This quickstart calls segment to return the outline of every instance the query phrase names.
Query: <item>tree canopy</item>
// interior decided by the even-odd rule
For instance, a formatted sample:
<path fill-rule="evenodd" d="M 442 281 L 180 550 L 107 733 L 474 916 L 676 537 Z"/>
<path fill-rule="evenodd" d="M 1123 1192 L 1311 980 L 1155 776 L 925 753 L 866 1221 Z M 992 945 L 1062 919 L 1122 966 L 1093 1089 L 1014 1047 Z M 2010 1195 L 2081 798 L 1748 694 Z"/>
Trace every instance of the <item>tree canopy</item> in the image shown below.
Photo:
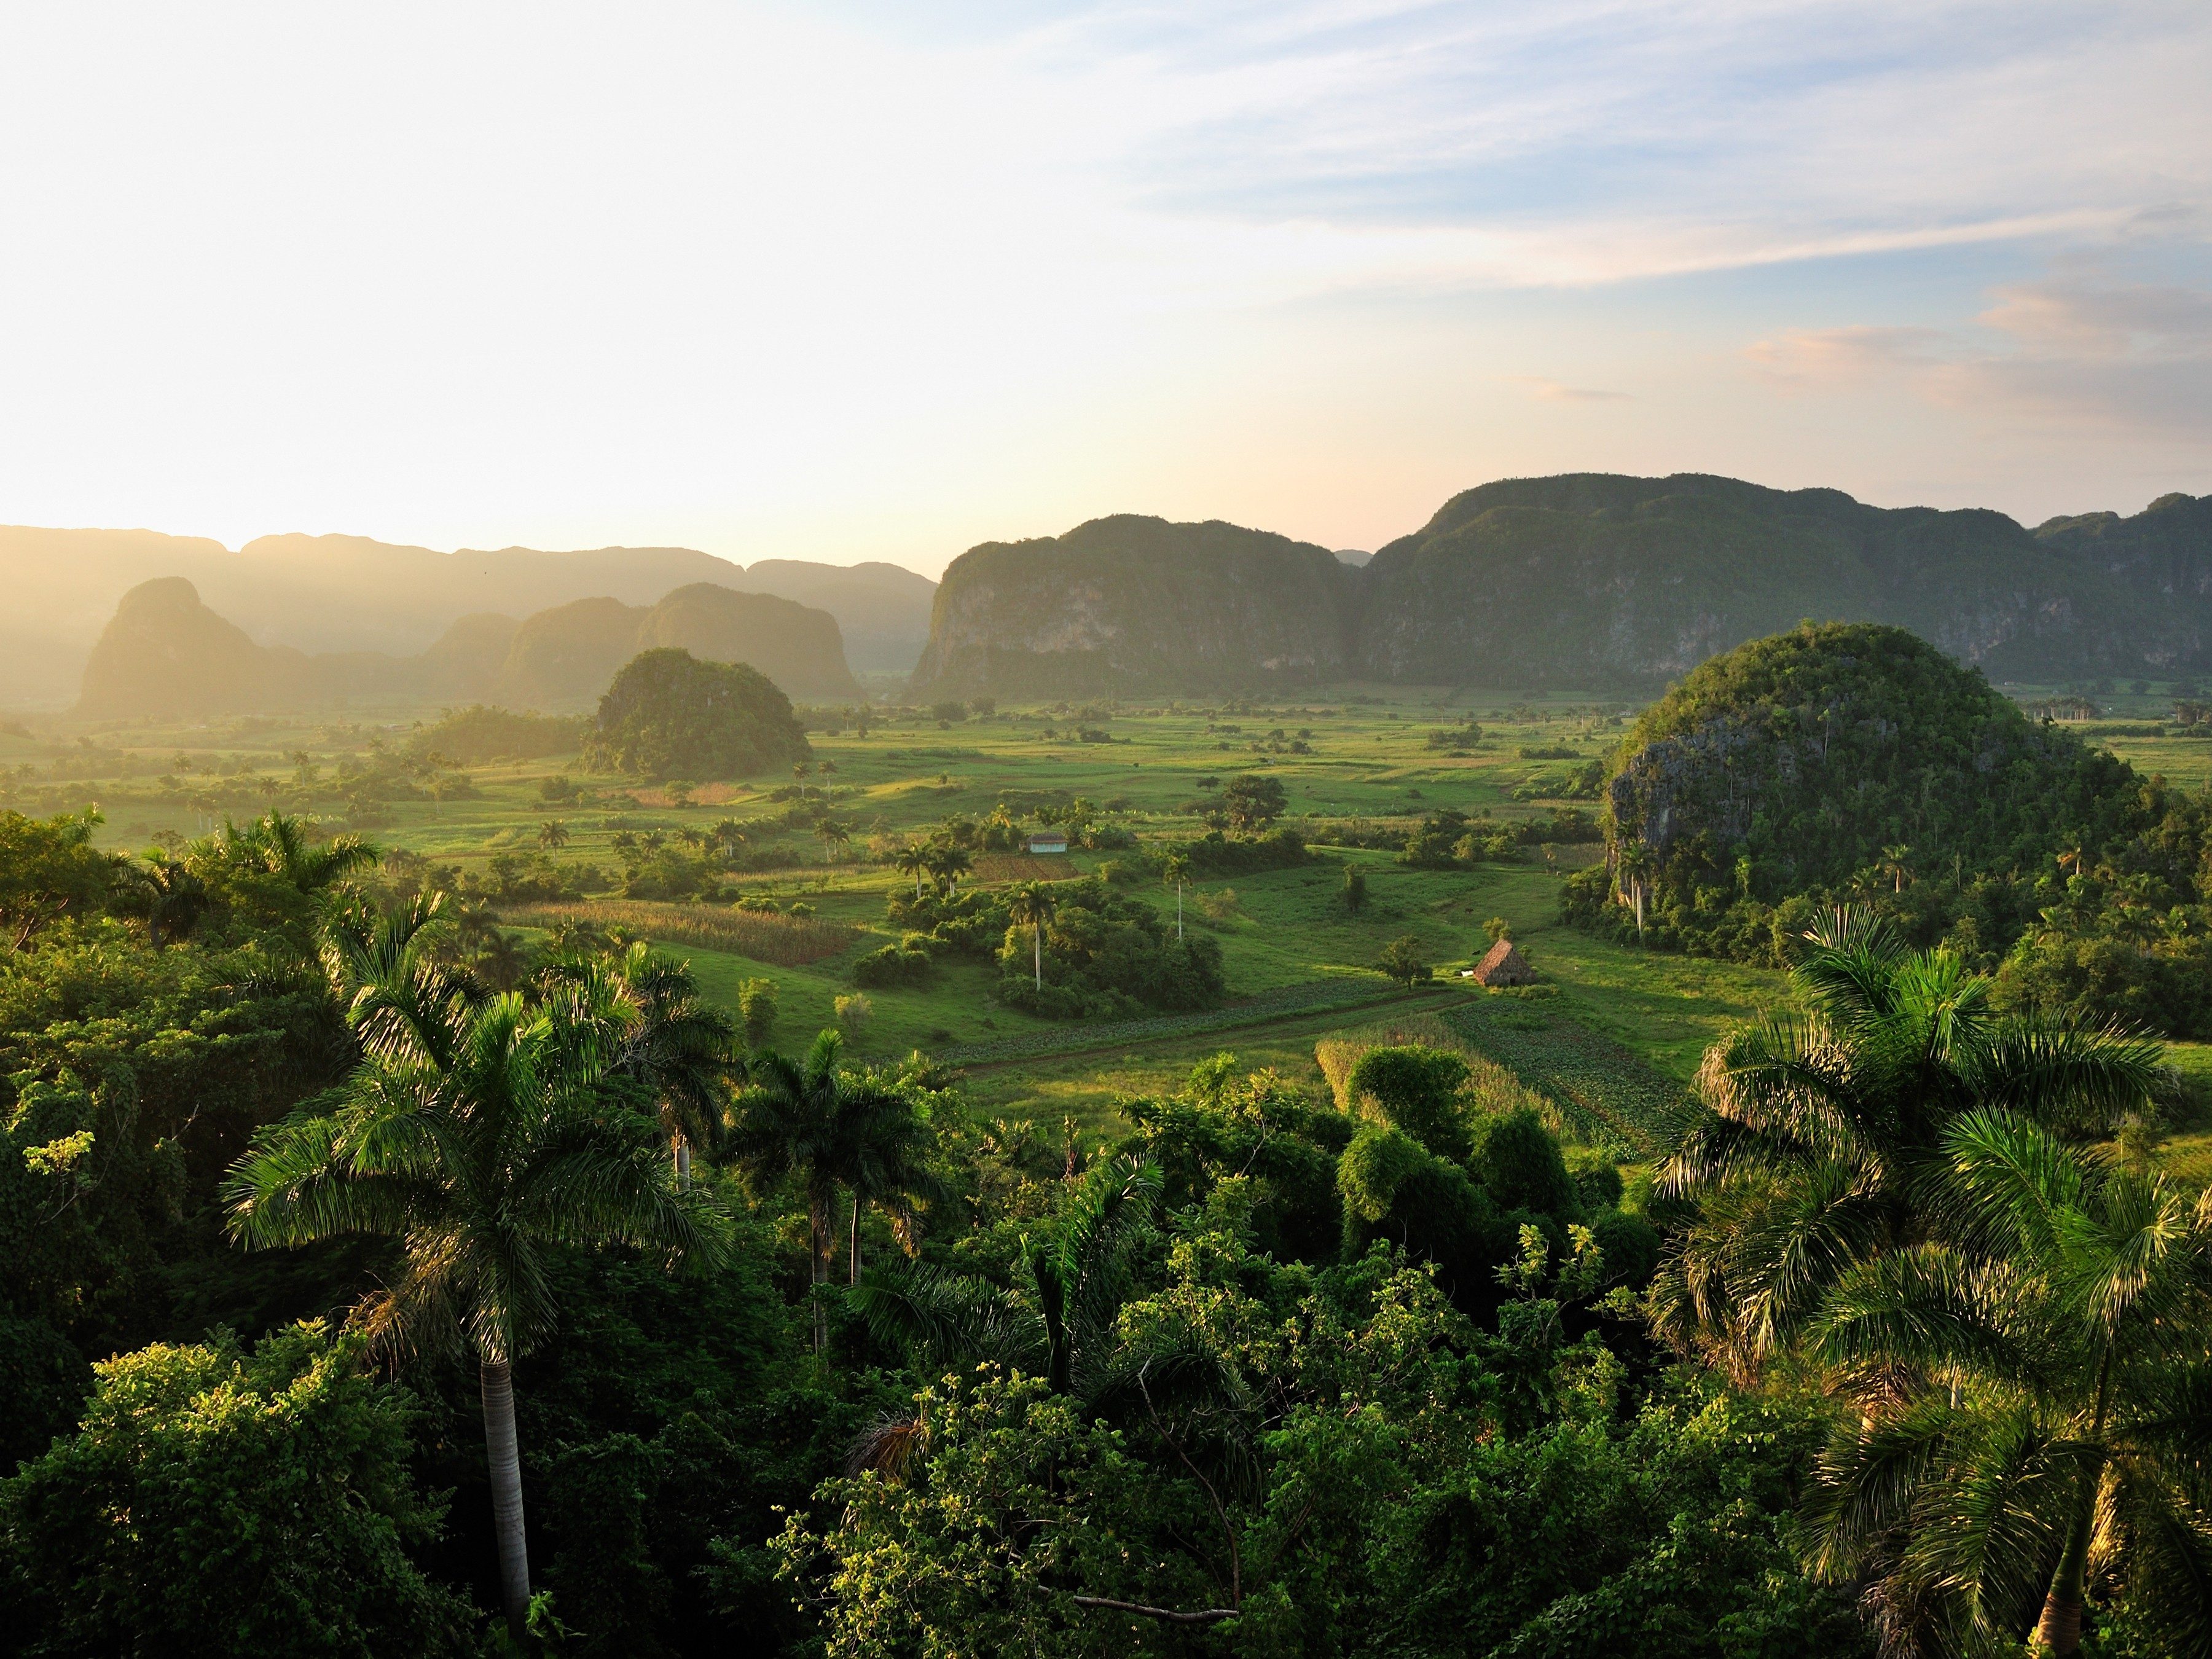
<path fill-rule="evenodd" d="M 587 765 L 649 777 L 711 781 L 744 777 L 807 759 L 812 752 L 787 696 L 763 675 L 746 664 L 702 661 L 679 647 L 662 647 L 643 652 L 622 668 L 602 698 L 583 751 Z"/>

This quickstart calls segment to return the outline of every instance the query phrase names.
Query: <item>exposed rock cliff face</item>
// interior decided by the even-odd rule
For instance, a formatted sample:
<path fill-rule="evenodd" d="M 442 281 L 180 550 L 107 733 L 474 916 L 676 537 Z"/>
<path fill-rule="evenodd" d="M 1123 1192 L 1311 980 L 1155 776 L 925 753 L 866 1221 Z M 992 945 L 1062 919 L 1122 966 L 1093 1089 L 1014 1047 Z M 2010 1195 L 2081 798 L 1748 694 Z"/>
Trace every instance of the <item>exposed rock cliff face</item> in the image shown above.
<path fill-rule="evenodd" d="M 127 593 L 90 654 L 76 711 L 97 718 L 196 718 L 238 713 L 302 710 L 365 699 L 422 704 L 483 701 L 553 713 L 592 708 L 618 669 L 644 649 L 674 644 L 708 661 L 748 661 L 790 696 L 836 699 L 858 696 L 833 617 L 785 599 L 698 584 L 678 589 L 651 607 L 631 607 L 612 599 L 589 599 L 538 613 L 522 622 L 491 613 L 461 617 L 423 653 L 405 657 L 371 652 L 315 654 L 260 643 L 204 604 L 191 582 L 173 576 L 147 582 Z"/>
<path fill-rule="evenodd" d="M 1585 684 L 1667 680 L 1744 640 L 1774 633 L 1806 617 L 1886 622 L 1907 628 L 1998 678 L 2145 672 L 2177 663 L 2198 649 L 2197 629 L 2149 610 L 2001 514 L 1872 508 L 1833 490 L 1783 491 L 1695 474 L 1660 480 L 1576 475 L 1492 484 L 1453 498 L 1421 532 L 1381 549 L 1370 568 L 1359 662 L 1373 677 L 1395 680 Z"/>
<path fill-rule="evenodd" d="M 1317 549 L 1224 525 L 1184 526 L 1127 516 L 1096 520 L 1058 538 L 982 545 L 953 562 L 941 587 L 916 689 L 1036 694 L 1145 685 L 1257 684 L 1288 676 L 1473 685 L 1649 690 L 1731 647 L 1811 617 L 1883 622 L 1906 628 L 1998 680 L 2212 672 L 2212 498 L 2170 497 L 2130 520 L 2100 514 L 2028 530 L 1996 512 L 1870 508 L 1835 490 L 1780 491 L 1700 474 L 1656 479 L 1573 475 L 1489 484 L 1455 497 L 1420 531 L 1382 548 L 1364 568 L 1322 566 Z"/>
<path fill-rule="evenodd" d="M 1173 524 L 1155 518 L 1122 515 L 1091 521 L 1059 538 L 979 545 L 953 562 L 938 591 L 929 645 L 913 678 L 916 691 L 1051 696 L 1340 678 L 1348 673 L 1358 573 L 1322 547 L 1223 523 Z"/>

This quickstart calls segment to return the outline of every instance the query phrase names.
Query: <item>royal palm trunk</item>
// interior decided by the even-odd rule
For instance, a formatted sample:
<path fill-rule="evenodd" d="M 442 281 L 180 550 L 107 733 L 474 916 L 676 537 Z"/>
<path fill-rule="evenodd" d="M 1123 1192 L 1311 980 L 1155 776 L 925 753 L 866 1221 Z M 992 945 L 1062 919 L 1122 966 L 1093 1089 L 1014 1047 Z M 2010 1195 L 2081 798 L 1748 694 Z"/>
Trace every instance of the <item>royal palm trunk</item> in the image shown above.
<path fill-rule="evenodd" d="M 815 1350 L 818 1356 L 826 1350 L 826 1312 L 821 1288 L 826 1285 L 830 1255 L 834 1249 L 833 1219 L 830 1194 L 816 1194 L 810 1202 L 811 1282 L 813 1287 L 813 1335 Z"/>
<path fill-rule="evenodd" d="M 2076 1498 L 2067 1540 L 2035 1630 L 2032 1645 L 2035 1651 L 2065 1659 L 2079 1652 L 2087 1555 L 2094 1531 L 2097 1497 L 2103 1471 L 2103 1456 L 2085 1457 L 2081 1473 L 2081 1487 Z M 2109 1348 L 2100 1362 L 2091 1438 L 2093 1444 L 2101 1443 L 2108 1404 L 2112 1358 Z"/>
<path fill-rule="evenodd" d="M 510 1632 L 519 1638 L 525 1631 L 531 1591 L 510 1364 L 486 1359 L 480 1364 L 480 1389 L 484 1423 L 502 1606 Z"/>

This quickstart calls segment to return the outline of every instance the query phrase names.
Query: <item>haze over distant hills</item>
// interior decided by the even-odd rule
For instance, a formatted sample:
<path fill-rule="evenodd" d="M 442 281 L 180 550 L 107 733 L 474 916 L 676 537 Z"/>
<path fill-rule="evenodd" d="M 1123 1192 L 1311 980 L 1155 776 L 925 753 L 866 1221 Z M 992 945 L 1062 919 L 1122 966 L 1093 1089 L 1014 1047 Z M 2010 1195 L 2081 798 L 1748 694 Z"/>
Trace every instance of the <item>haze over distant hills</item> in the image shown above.
<path fill-rule="evenodd" d="M 1359 568 L 1319 547 L 1218 522 L 1188 525 L 1130 515 L 1097 520 L 1059 538 L 978 546 L 951 563 L 940 585 L 915 691 L 1093 694 L 1342 678 L 1498 687 L 1649 690 L 1737 643 L 1813 619 L 1886 622 L 1907 628 L 2002 682 L 2212 672 L 2212 497 L 2167 496 L 2129 518 L 2108 513 L 2053 520 L 2033 531 L 1994 511 L 1873 508 L 1833 489 L 1783 491 L 1704 474 L 1650 479 L 1584 473 L 1488 484 L 1454 497 L 1419 531 L 1387 544 Z"/>
<path fill-rule="evenodd" d="M 438 552 L 343 536 L 263 538 L 240 549 L 148 532 L 0 530 L 0 704 L 63 705 L 83 685 L 82 710 L 125 714 L 139 693 L 170 708 L 191 697 L 117 646 L 88 674 L 93 647 L 125 594 L 150 579 L 183 577 L 190 605 L 171 587 L 135 603 L 131 628 L 158 623 L 227 669 L 209 684 L 288 687 L 317 700 L 414 692 L 424 702 L 483 697 L 540 708 L 581 707 L 641 644 L 685 643 L 700 654 L 752 661 L 803 701 L 854 696 L 851 672 L 904 672 L 917 695 L 1085 696 L 1343 679 L 1644 693 L 1716 653 L 1808 618 L 1899 624 L 2004 682 L 2212 674 L 2212 496 L 2167 495 L 2132 516 L 2106 512 L 2054 520 L 2032 530 L 1995 511 L 1874 508 L 1832 489 L 1776 490 L 1720 477 L 1578 474 L 1490 483 L 1452 497 L 1421 529 L 1364 556 L 1224 523 L 1179 524 L 1131 514 L 1093 520 L 1059 537 L 978 545 L 952 562 L 941 586 L 899 567 L 763 560 L 747 568 L 689 549 Z"/>
<path fill-rule="evenodd" d="M 464 617 L 422 653 L 404 657 L 378 652 L 309 653 L 287 646 L 264 646 L 205 604 L 188 580 L 167 576 L 140 585 L 126 593 L 87 661 L 76 713 L 92 718 L 197 719 L 232 714 L 306 710 L 382 701 L 428 703 L 492 702 L 515 708 L 568 713 L 592 708 L 621 666 L 645 649 L 676 645 L 706 660 L 749 662 L 796 700 L 842 700 L 860 694 L 845 661 L 835 617 L 781 597 L 738 592 L 708 582 L 684 585 L 647 608 L 604 598 L 581 599 L 538 612 L 520 622 L 492 612 Z"/>
<path fill-rule="evenodd" d="M 91 648 L 125 593 L 145 581 L 173 575 L 189 580 L 205 605 L 260 644 L 317 653 L 373 651 L 403 656 L 423 652 L 462 617 L 495 612 L 514 620 L 580 599 L 606 598 L 633 606 L 654 605 L 676 588 L 699 583 L 793 599 L 837 617 L 848 661 L 862 672 L 906 672 L 926 641 L 933 582 L 902 567 L 874 562 L 845 568 L 771 558 L 747 567 L 687 548 L 620 548 L 549 553 L 520 548 L 447 554 L 356 537 L 287 535 L 257 538 L 234 552 L 211 540 L 137 531 L 57 530 L 0 526 L 0 577 L 9 602 L 0 609 L 0 705 L 61 705 L 76 694 Z"/>

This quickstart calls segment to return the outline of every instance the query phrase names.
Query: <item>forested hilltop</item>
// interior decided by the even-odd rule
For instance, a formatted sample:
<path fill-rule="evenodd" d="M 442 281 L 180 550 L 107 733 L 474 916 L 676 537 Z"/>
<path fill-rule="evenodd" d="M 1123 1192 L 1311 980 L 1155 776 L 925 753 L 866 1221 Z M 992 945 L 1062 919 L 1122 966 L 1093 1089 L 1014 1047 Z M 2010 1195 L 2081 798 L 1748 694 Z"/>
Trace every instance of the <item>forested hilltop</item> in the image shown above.
<path fill-rule="evenodd" d="M 1062 538 L 978 547 L 947 568 L 916 685 L 961 691 L 1045 690 L 1058 681 L 1083 694 L 1340 679 L 1498 687 L 1653 690 L 1713 654 L 1810 616 L 1901 625 L 2002 681 L 2195 673 L 2212 665 L 2212 501 L 2170 495 L 2130 519 L 2099 514 L 2029 530 L 1996 512 L 1872 508 L 1832 489 L 1782 491 L 1702 474 L 1651 479 L 1589 474 L 1495 483 L 1456 495 L 1420 531 L 1382 547 L 1364 568 L 1326 568 L 1316 549 L 1227 525 L 1182 526 L 1131 516 L 1097 520 Z"/>
<path fill-rule="evenodd" d="M 1968 966 L 1992 973 L 2000 1002 L 2200 1037 L 2212 1036 L 2212 796 L 2175 789 L 2047 721 L 2035 722 L 1982 677 L 1904 629 L 1870 625 L 1807 625 L 1707 660 L 1638 719 L 1607 766 L 1602 787 L 1607 860 L 1563 884 L 1563 915 L 1586 926 L 1654 945 L 1780 963 L 1822 907 L 1844 902 L 1886 914 L 1915 943 L 1944 945 Z"/>

